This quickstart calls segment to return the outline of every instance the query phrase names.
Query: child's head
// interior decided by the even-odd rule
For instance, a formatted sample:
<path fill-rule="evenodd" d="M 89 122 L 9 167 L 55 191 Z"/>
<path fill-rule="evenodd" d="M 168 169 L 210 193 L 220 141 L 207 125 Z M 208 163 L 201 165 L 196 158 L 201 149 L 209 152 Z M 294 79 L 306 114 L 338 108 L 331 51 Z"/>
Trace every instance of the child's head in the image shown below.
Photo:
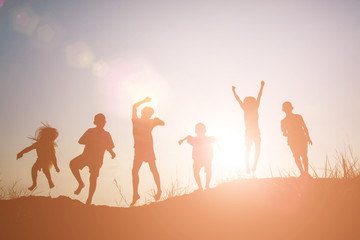
<path fill-rule="evenodd" d="M 282 106 L 282 111 L 283 111 L 287 114 L 291 113 L 293 109 L 293 107 L 291 103 L 287 101 L 283 103 Z"/>
<path fill-rule="evenodd" d="M 30 138 L 36 141 L 52 142 L 56 141 L 55 140 L 58 136 L 59 135 L 57 129 L 53 128 L 48 124 L 42 124 L 44 125 L 36 130 L 35 137 Z"/>
<path fill-rule="evenodd" d="M 250 109 L 255 109 L 257 106 L 257 102 L 255 98 L 251 96 L 247 97 L 244 100 L 244 104 L 245 108 Z"/>
<path fill-rule="evenodd" d="M 152 116 L 154 112 L 153 108 L 149 107 L 144 107 L 141 112 L 141 118 L 148 119 Z"/>
<path fill-rule="evenodd" d="M 104 127 L 106 123 L 106 119 L 104 115 L 100 113 L 96 115 L 95 115 L 93 124 L 94 123 L 97 127 L 102 128 Z"/>
<path fill-rule="evenodd" d="M 204 136 L 206 132 L 206 128 L 205 124 L 201 123 L 197 123 L 195 127 L 195 133 L 199 136 Z"/>

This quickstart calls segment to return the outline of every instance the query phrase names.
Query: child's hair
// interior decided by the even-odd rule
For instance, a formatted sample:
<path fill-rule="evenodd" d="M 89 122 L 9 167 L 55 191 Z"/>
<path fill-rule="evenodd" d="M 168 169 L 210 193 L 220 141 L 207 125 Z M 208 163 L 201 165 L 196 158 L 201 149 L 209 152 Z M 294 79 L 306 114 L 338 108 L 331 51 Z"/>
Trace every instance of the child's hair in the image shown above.
<path fill-rule="evenodd" d="M 53 128 L 47 123 L 43 123 L 42 122 L 43 126 L 37 129 L 35 133 L 35 137 L 28 137 L 31 139 L 38 142 L 40 141 L 51 142 L 55 144 L 53 145 L 56 145 L 54 141 L 58 136 L 59 135 L 57 129 Z"/>
<path fill-rule="evenodd" d="M 197 123 L 195 127 L 195 132 L 198 134 L 205 134 L 206 132 L 206 128 L 205 124 L 200 122 L 201 123 Z"/>
<path fill-rule="evenodd" d="M 247 107 L 251 107 L 249 108 L 256 106 L 256 102 L 257 102 L 255 98 L 251 96 L 247 97 L 244 99 L 244 105 Z"/>

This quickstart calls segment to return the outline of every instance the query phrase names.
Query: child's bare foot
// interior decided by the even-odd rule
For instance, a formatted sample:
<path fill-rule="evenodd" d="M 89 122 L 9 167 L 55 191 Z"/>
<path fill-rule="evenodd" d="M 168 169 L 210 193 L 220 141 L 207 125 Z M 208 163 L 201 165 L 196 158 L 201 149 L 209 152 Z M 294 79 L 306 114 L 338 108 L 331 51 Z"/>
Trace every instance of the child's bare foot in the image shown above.
<path fill-rule="evenodd" d="M 79 184 L 78 188 L 74 191 L 74 194 L 78 195 L 85 186 L 84 183 L 80 183 L 82 184 Z"/>
<path fill-rule="evenodd" d="M 131 206 L 135 205 L 136 202 L 139 198 L 140 200 L 140 195 L 136 194 L 133 196 L 133 200 L 131 204 L 129 205 Z"/>
<path fill-rule="evenodd" d="M 51 189 L 55 186 L 54 183 L 49 183 L 49 188 Z"/>
<path fill-rule="evenodd" d="M 86 204 L 86 205 L 90 205 L 92 200 L 91 199 L 87 199 Z"/>
<path fill-rule="evenodd" d="M 37 186 L 38 185 L 34 184 L 28 188 L 28 190 L 33 191 Z"/>
<path fill-rule="evenodd" d="M 155 201 L 158 201 L 160 198 L 162 193 L 163 192 L 159 191 L 158 192 L 154 197 Z"/>

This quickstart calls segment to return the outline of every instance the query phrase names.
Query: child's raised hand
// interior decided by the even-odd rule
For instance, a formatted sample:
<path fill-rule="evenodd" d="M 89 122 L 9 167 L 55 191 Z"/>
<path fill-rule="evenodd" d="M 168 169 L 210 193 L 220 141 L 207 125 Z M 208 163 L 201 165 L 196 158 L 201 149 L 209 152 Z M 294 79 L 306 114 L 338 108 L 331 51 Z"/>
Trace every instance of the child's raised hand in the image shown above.
<path fill-rule="evenodd" d="M 23 155 L 21 152 L 17 154 L 17 160 L 21 158 Z"/>
<path fill-rule="evenodd" d="M 183 143 L 184 139 L 180 140 L 179 139 L 178 144 L 181 145 Z"/>
<path fill-rule="evenodd" d="M 152 99 L 150 97 L 146 97 L 144 100 L 144 102 L 150 102 Z"/>
<path fill-rule="evenodd" d="M 236 87 L 234 86 L 232 86 L 232 91 L 235 91 Z"/>
<path fill-rule="evenodd" d="M 261 86 L 264 86 L 265 84 L 265 82 L 263 81 L 261 81 Z"/>

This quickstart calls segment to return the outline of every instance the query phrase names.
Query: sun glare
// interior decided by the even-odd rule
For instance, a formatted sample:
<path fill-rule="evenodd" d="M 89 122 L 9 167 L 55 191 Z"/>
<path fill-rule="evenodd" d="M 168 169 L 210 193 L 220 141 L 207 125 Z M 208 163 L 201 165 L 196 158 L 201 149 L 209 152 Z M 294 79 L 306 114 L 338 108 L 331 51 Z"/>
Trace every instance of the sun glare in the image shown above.
<path fill-rule="evenodd" d="M 214 146 L 215 152 L 214 164 L 222 177 L 227 179 L 231 179 L 243 174 L 245 164 L 244 159 L 244 144 L 241 138 L 241 135 L 237 134 L 225 129 L 226 130 L 219 130 L 213 133 L 216 138 L 217 138 L 220 148 Z"/>

